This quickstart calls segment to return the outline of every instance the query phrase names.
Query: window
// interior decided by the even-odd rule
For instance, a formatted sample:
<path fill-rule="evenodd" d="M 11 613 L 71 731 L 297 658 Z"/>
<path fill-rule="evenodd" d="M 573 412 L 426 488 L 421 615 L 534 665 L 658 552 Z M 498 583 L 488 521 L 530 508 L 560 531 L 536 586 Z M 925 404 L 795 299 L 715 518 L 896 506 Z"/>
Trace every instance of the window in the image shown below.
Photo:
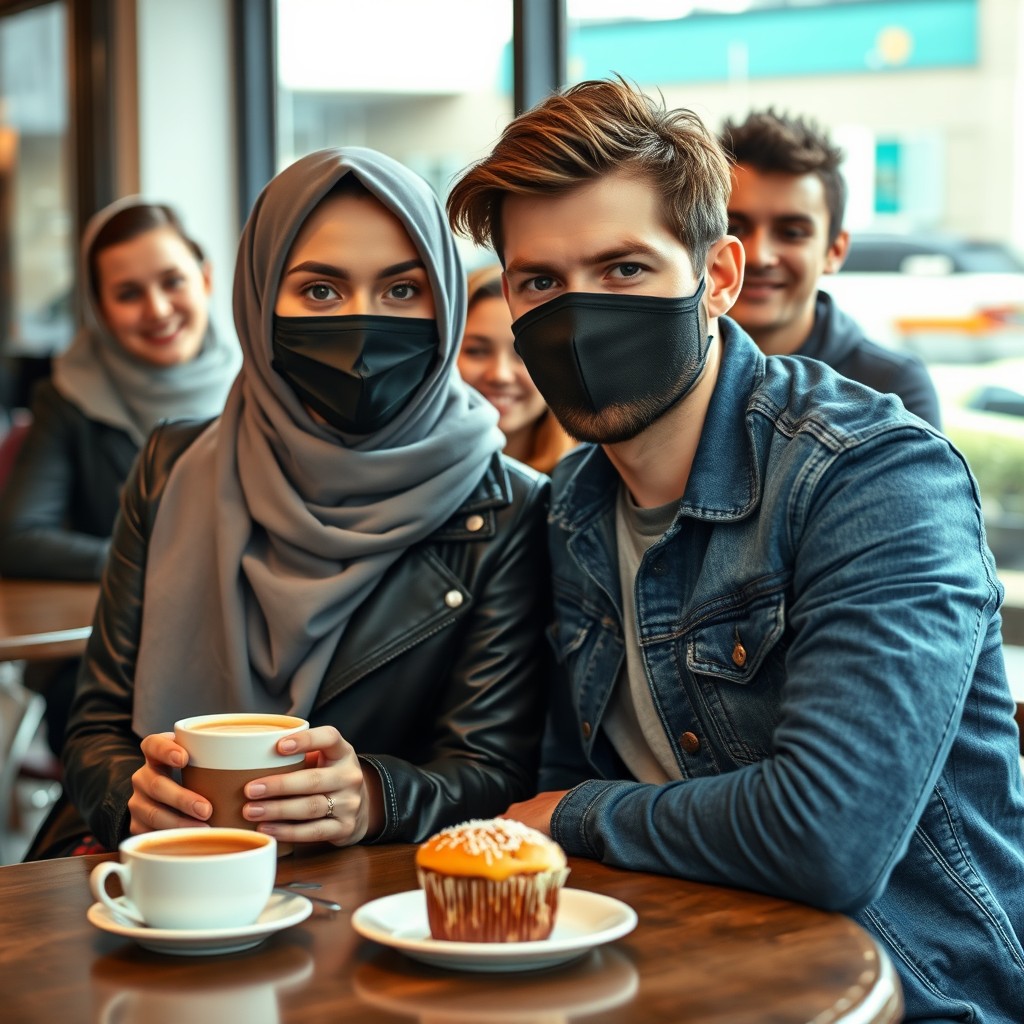
<path fill-rule="evenodd" d="M 66 65 L 67 42 L 66 11 L 63 3 L 49 3 L 0 18 L 0 240 L 5 251 L 0 254 L 0 315 L 3 319 L 0 346 L 9 363 L 12 357 L 22 362 L 43 360 L 66 347 L 72 335 L 73 229 L 67 178 L 69 135 Z M 8 393 L 3 396 L 4 404 L 25 404 L 17 382 L 8 382 Z"/>
<path fill-rule="evenodd" d="M 512 66 L 512 0 L 380 0 L 372 4 L 341 4 L 333 0 L 277 0 L 278 125 L 277 160 L 278 171 L 306 153 L 329 146 L 360 145 L 383 151 L 424 176 L 443 200 L 456 174 L 488 151 L 513 113 Z"/>

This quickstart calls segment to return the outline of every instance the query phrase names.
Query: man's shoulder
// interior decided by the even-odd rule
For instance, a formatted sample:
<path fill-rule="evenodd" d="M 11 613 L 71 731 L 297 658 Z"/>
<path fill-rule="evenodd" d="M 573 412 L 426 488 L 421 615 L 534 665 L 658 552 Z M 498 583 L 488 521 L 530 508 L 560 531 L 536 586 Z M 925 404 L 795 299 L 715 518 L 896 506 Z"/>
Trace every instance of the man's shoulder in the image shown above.
<path fill-rule="evenodd" d="M 850 313 L 838 306 L 830 296 L 819 292 L 819 302 L 825 302 L 828 309 L 827 331 L 822 351 L 818 357 L 841 372 L 845 372 L 844 367 L 854 366 L 886 376 L 903 373 L 909 369 L 926 373 L 926 369 L 921 359 L 915 354 L 884 346 L 867 337 L 859 323 Z M 860 381 L 878 389 L 877 385 L 869 381 Z"/>

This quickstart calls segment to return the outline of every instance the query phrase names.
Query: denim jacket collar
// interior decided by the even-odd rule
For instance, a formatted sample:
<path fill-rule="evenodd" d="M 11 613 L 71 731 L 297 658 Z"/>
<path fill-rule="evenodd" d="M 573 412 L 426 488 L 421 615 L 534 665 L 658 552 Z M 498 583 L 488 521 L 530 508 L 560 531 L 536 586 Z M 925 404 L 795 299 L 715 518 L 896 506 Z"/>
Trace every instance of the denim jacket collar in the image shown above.
<path fill-rule="evenodd" d="M 750 514 L 760 501 L 762 477 L 747 413 L 750 396 L 764 378 L 766 359 L 746 333 L 732 319 L 719 318 L 719 344 L 721 348 L 719 371 L 679 515 L 718 522 L 741 519 Z M 600 446 L 590 446 L 577 458 L 577 465 L 562 487 L 551 509 L 550 520 L 571 532 L 586 527 L 593 519 L 611 511 L 620 477 Z M 742 393 L 743 401 L 735 400 Z"/>

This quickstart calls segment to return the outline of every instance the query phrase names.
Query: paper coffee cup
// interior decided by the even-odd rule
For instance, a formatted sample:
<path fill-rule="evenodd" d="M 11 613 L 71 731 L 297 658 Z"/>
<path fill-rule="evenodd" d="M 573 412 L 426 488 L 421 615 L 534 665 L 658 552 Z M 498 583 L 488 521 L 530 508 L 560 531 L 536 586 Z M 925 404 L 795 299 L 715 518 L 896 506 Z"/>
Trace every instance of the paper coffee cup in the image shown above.
<path fill-rule="evenodd" d="M 306 756 L 301 752 L 288 755 L 278 754 L 277 745 L 284 737 L 309 729 L 309 722 L 289 715 L 233 713 L 197 716 L 180 720 L 174 726 L 175 741 L 188 752 L 188 763 L 182 770 L 182 784 L 210 801 L 212 814 L 208 821 L 209 825 L 255 829 L 257 824 L 242 817 L 242 807 L 248 801 L 243 792 L 246 783 L 259 778 L 302 769 Z"/>

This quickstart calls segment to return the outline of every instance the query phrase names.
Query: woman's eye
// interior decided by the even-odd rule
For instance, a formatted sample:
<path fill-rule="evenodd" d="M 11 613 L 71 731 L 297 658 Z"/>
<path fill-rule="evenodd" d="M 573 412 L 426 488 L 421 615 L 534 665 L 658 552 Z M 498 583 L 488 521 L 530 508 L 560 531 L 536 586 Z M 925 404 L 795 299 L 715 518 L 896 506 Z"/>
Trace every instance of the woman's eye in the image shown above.
<path fill-rule="evenodd" d="M 339 298 L 337 292 L 329 285 L 322 283 L 313 283 L 307 287 L 305 291 L 307 296 L 314 301 L 319 302 L 328 301 L 332 299 Z"/>
<path fill-rule="evenodd" d="M 403 282 L 393 285 L 389 290 L 389 294 L 391 298 L 398 300 L 408 300 L 414 298 L 418 293 L 418 288 L 413 284 L 409 282 Z"/>

